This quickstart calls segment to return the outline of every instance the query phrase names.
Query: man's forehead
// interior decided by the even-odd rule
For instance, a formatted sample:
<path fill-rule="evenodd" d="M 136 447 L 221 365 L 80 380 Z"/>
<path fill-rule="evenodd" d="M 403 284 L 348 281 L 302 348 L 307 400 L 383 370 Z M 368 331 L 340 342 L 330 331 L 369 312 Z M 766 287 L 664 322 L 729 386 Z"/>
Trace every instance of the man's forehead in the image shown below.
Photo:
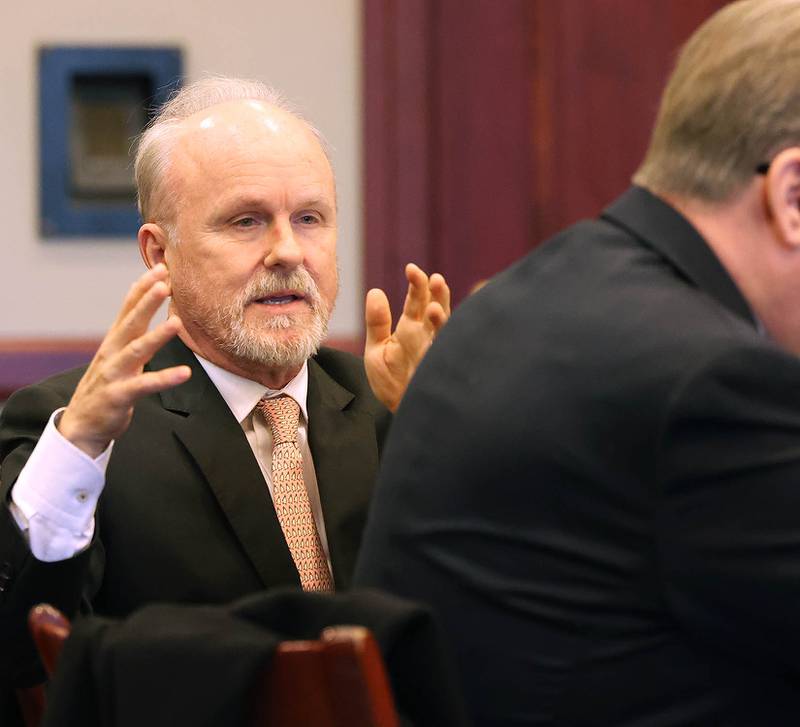
<path fill-rule="evenodd" d="M 218 150 L 238 145 L 267 144 L 278 148 L 291 147 L 298 151 L 304 151 L 310 155 L 324 154 L 319 140 L 306 123 L 293 115 L 264 101 L 246 99 L 220 103 L 189 116 L 177 125 L 176 148 L 182 147 L 187 150 Z"/>
<path fill-rule="evenodd" d="M 224 166 L 234 160 L 247 159 L 254 161 L 265 154 L 274 160 L 283 157 L 324 170 L 323 175 L 333 174 L 319 140 L 306 123 L 291 114 L 264 101 L 247 99 L 220 103 L 196 113 L 181 122 L 172 152 L 174 165 L 180 168 L 180 174 L 191 169 Z"/>
<path fill-rule="evenodd" d="M 306 125 L 295 116 L 264 101 L 255 99 L 241 99 L 219 103 L 195 113 L 181 122 L 181 126 L 188 131 L 234 133 L 246 130 L 272 134 L 291 133 L 301 130 L 307 130 Z"/>

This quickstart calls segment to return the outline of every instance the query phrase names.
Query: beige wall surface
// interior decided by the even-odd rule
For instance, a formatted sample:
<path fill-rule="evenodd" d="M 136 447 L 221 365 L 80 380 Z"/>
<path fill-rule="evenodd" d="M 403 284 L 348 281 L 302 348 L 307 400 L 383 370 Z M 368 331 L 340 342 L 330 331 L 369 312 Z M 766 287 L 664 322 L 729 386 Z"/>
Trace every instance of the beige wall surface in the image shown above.
<path fill-rule="evenodd" d="M 207 72 L 258 78 L 281 88 L 320 127 L 334 149 L 340 207 L 339 253 L 342 288 L 330 332 L 335 337 L 358 336 L 362 327 L 362 309 L 360 27 L 360 0 L 136 0 L 34 0 L 3 3 L 3 42 L 0 46 L 0 216 L 2 223 L 0 273 L 0 338 L 41 337 L 100 337 L 114 317 L 126 290 L 143 269 L 134 238 L 41 240 L 38 231 L 38 104 L 37 49 L 43 45 L 178 45 L 184 50 L 184 73 L 190 81 Z"/>

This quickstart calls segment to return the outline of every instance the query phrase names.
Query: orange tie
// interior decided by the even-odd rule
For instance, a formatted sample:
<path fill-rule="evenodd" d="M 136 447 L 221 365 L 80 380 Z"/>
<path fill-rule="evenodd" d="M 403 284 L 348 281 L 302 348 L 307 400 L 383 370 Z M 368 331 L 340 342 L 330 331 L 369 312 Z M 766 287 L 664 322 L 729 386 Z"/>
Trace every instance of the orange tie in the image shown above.
<path fill-rule="evenodd" d="M 256 407 L 264 416 L 273 436 L 272 469 L 273 503 L 289 549 L 300 576 L 302 588 L 307 591 L 333 591 L 333 582 L 317 530 L 303 476 L 302 459 L 298 444 L 299 405 L 290 396 L 282 395 L 276 398 L 261 400 Z"/>

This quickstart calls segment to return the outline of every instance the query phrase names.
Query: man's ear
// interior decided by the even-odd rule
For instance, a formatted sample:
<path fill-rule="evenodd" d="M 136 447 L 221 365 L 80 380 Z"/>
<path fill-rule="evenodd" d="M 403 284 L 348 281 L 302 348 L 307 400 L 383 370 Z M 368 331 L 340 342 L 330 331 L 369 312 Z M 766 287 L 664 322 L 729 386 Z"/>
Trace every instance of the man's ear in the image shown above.
<path fill-rule="evenodd" d="M 138 232 L 138 238 L 140 253 L 145 264 L 149 269 L 160 263 L 166 263 L 166 251 L 168 239 L 168 235 L 162 227 L 154 223 L 145 223 L 140 228 Z"/>
<path fill-rule="evenodd" d="M 784 244 L 790 247 L 800 249 L 800 147 L 792 147 L 782 151 L 772 160 L 765 182 L 766 197 L 775 230 Z"/>

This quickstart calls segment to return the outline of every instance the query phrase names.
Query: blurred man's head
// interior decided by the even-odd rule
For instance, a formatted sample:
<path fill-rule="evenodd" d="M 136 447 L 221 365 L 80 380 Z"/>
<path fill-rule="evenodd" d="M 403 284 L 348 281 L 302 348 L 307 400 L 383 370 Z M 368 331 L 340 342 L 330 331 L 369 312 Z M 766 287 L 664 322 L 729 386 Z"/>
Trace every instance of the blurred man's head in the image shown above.
<path fill-rule="evenodd" d="M 635 182 L 657 193 L 715 202 L 728 199 L 751 181 L 759 165 L 769 162 L 780 150 L 800 145 L 800 0 L 743 0 L 722 8 L 694 33 L 681 52 L 664 94 L 650 146 L 643 164 L 634 177 Z"/>
<path fill-rule="evenodd" d="M 184 339 L 198 353 L 229 370 L 251 376 L 254 369 L 296 370 L 321 345 L 337 292 L 335 183 L 330 163 L 317 131 L 285 104 L 280 95 L 262 84 L 226 79 L 208 79 L 183 90 L 162 111 L 141 140 L 136 165 L 140 209 L 145 222 L 140 231 L 140 244 L 148 265 L 164 260 L 170 273 L 174 309 L 184 322 Z"/>
<path fill-rule="evenodd" d="M 722 8 L 694 33 L 681 52 L 665 91 L 647 157 L 633 179 L 673 205 L 695 226 L 718 257 L 773 340 L 800 356 L 800 0 L 741 0 Z"/>

